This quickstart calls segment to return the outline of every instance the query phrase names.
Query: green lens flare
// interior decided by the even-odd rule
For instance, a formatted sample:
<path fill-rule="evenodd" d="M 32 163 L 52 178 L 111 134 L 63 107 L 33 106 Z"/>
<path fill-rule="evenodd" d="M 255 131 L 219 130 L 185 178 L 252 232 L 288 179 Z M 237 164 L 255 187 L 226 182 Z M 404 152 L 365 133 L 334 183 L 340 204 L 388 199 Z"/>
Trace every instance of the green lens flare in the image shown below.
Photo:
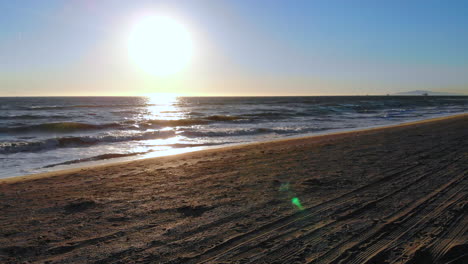
<path fill-rule="evenodd" d="M 304 207 L 302 206 L 300 201 L 298 197 L 293 197 L 291 201 L 293 205 L 294 205 L 300 210 L 304 210 Z"/>

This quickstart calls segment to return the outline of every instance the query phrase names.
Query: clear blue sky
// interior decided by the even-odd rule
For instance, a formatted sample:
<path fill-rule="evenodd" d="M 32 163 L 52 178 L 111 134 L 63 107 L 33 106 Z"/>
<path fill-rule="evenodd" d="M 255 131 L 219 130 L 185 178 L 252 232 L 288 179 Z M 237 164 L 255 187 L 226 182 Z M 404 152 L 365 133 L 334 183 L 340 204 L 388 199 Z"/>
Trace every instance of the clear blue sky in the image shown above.
<path fill-rule="evenodd" d="M 126 95 L 158 92 L 200 95 L 306 95 L 329 94 L 382 94 L 419 89 L 468 93 L 468 1 L 417 0 L 411 1 L 332 1 L 263 1 L 243 0 L 221 1 L 214 0 L 184 1 L 14 1 L 0 0 L 0 95 Z M 171 79 L 145 75 L 137 70 L 128 60 L 125 45 L 130 24 L 142 13 L 169 14 L 182 20 L 193 33 L 197 55 L 189 69 Z"/>

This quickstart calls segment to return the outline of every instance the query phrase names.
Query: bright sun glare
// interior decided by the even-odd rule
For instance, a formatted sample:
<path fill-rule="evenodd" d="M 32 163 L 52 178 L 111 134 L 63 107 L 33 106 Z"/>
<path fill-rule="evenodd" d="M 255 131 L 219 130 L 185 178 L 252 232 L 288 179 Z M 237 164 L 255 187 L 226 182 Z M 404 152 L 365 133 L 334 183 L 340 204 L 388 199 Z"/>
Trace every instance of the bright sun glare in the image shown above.
<path fill-rule="evenodd" d="M 187 29 L 179 22 L 169 17 L 161 16 L 147 16 L 139 20 L 134 26 L 130 35 L 128 49 L 129 55 L 133 62 L 145 71 L 151 74 L 162 76 L 174 74 L 184 69 L 190 61 L 193 51 L 193 45 L 191 36 Z"/>

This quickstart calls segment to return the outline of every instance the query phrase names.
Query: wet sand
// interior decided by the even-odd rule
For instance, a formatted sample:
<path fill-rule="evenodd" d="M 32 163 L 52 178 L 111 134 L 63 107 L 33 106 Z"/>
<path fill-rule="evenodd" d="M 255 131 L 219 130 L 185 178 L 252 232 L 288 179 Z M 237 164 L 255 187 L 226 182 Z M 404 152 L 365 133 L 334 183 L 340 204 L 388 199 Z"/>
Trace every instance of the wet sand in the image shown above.
<path fill-rule="evenodd" d="M 0 263 L 468 263 L 468 114 L 459 116 L 397 126 L 322 136 L 285 140 L 189 153 L 179 155 L 0 180 Z"/>

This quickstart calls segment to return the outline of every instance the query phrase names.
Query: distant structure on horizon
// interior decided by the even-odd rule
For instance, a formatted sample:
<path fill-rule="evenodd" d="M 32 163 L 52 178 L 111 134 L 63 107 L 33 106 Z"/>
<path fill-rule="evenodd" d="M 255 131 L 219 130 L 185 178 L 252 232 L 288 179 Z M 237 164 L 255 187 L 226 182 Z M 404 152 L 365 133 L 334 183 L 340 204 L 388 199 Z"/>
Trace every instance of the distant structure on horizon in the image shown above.
<path fill-rule="evenodd" d="M 415 91 L 402 92 L 393 94 L 393 95 L 412 96 L 468 96 L 465 94 L 454 93 L 440 92 L 436 92 L 424 90 L 413 90 Z"/>

